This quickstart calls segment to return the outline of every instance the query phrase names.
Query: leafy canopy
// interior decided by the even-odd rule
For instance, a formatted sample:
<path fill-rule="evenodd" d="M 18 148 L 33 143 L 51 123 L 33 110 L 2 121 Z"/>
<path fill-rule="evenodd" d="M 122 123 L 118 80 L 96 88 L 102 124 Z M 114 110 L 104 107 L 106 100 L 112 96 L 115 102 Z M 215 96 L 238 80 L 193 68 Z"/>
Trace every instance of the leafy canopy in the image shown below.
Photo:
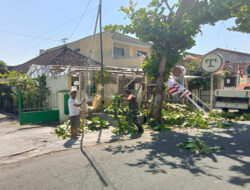
<path fill-rule="evenodd" d="M 235 26 L 229 29 L 232 30 L 250 33 L 250 0 L 178 0 L 180 1 L 174 0 L 175 4 L 170 5 L 169 0 L 151 0 L 146 7 L 136 8 L 136 1 L 130 0 L 127 8 L 122 6 L 120 9 L 131 22 L 127 26 L 119 25 L 110 25 L 105 27 L 105 30 L 120 31 L 127 33 L 136 34 L 137 37 L 143 41 L 152 43 L 150 59 L 148 56 L 143 65 L 144 71 L 148 73 L 149 76 L 156 77 L 159 75 L 158 70 L 163 55 L 167 57 L 166 62 L 166 70 L 165 75 L 168 76 L 171 70 L 182 57 L 185 50 L 189 49 L 196 44 L 194 39 L 197 34 L 201 32 L 201 26 L 205 24 L 213 25 L 218 21 L 223 20 L 227 20 L 231 18 L 235 18 Z"/>
<path fill-rule="evenodd" d="M 6 63 L 4 61 L 0 60 L 0 73 L 5 73 L 8 69 Z"/>

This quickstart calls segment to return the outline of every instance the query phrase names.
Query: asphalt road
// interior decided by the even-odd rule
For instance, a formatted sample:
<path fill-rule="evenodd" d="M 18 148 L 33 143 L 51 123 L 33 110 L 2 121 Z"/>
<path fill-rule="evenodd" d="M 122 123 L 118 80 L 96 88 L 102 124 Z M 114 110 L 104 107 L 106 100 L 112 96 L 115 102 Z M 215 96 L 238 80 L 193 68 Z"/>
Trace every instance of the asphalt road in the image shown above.
<path fill-rule="evenodd" d="M 223 147 L 221 152 L 208 155 L 191 153 L 187 150 L 176 147 L 176 144 L 185 141 L 189 135 L 184 133 L 178 133 L 174 131 L 144 136 L 138 139 L 107 144 L 102 144 L 88 147 L 84 147 L 84 140 L 81 148 L 46 155 L 26 160 L 0 166 L 0 190 L 61 190 L 67 189 L 96 190 L 108 189 L 131 190 L 154 190 L 154 189 L 167 190 L 250 190 L 250 127 L 248 122 L 229 129 L 203 133 L 201 138 L 211 145 L 219 145 Z"/>

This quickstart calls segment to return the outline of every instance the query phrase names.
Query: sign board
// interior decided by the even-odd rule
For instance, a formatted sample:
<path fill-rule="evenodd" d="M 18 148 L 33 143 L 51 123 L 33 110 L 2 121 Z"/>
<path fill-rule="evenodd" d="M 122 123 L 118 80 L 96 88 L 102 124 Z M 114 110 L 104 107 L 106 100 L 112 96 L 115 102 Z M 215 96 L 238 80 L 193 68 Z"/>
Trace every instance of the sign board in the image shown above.
<path fill-rule="evenodd" d="M 212 73 L 216 72 L 223 68 L 224 63 L 223 62 L 222 56 L 216 53 L 212 53 L 207 55 L 202 59 L 201 64 L 201 66 L 203 70 L 207 72 Z"/>

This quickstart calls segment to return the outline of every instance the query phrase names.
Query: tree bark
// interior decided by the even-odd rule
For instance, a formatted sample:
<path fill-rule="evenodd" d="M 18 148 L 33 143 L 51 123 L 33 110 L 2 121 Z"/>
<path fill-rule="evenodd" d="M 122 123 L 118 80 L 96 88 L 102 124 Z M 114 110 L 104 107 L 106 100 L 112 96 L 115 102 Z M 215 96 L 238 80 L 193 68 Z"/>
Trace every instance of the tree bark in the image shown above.
<path fill-rule="evenodd" d="M 159 76 L 157 78 L 155 92 L 154 108 L 153 113 L 153 118 L 158 121 L 161 121 L 162 115 L 161 111 L 162 113 L 163 96 L 163 88 L 165 77 L 166 66 L 167 58 L 165 54 L 163 54 L 162 59 L 159 66 Z"/>

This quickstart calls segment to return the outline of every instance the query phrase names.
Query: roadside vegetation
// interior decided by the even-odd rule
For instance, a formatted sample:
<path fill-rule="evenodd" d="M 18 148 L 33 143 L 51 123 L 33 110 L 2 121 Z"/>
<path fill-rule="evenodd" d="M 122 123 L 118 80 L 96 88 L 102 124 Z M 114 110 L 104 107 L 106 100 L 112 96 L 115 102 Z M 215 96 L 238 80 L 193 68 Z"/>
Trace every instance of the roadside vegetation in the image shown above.
<path fill-rule="evenodd" d="M 81 134 L 82 132 L 83 126 L 84 128 L 84 132 L 97 131 L 103 129 L 108 129 L 110 125 L 110 124 L 108 121 L 104 120 L 100 120 L 99 117 L 94 117 L 90 119 L 91 120 L 85 119 L 84 126 L 82 120 L 81 120 L 80 124 L 80 128 L 78 128 L 78 133 Z M 71 137 L 70 124 L 70 120 L 67 121 L 57 126 L 56 130 L 55 128 L 55 134 L 56 132 L 57 136 L 64 139 L 69 138 Z"/>
<path fill-rule="evenodd" d="M 250 120 L 250 114 L 246 114 L 240 115 L 236 113 L 226 112 L 216 112 L 204 113 L 194 109 L 191 105 L 173 104 L 163 102 L 162 117 L 161 123 L 152 117 L 152 113 L 153 107 L 146 108 L 140 110 L 140 114 L 141 120 L 145 129 L 150 129 L 156 131 L 165 131 L 172 130 L 176 128 L 197 128 L 201 129 L 222 128 L 231 127 L 235 121 L 241 121 Z M 133 124 L 130 123 L 129 119 L 126 118 L 126 114 L 128 111 L 128 106 L 124 104 L 120 95 L 116 94 L 112 99 L 112 103 L 103 110 L 104 113 L 112 115 L 112 119 L 117 123 L 112 132 L 115 134 L 137 134 L 137 127 Z M 84 127 L 85 131 L 94 131 L 102 129 L 108 129 L 110 125 L 109 121 L 104 120 L 100 120 L 99 117 L 95 117 L 85 120 Z M 56 129 L 56 134 L 60 137 L 64 138 L 68 138 L 71 136 L 70 131 L 70 122 L 66 121 L 65 123 L 59 125 Z M 80 134 L 83 127 L 81 121 L 81 126 L 79 132 Z"/>
<path fill-rule="evenodd" d="M 47 99 L 50 94 L 49 90 L 46 86 L 47 84 L 45 75 L 38 76 L 37 78 L 30 78 L 27 74 L 23 74 L 16 71 L 9 71 L 2 74 L 0 72 L 0 78 L 4 79 L 0 82 L 0 84 L 8 85 L 7 86 L 13 89 L 14 90 L 3 92 L 2 91 L 0 95 L 10 97 L 13 99 L 14 105 L 18 106 L 17 105 L 17 101 L 18 93 L 19 91 L 22 95 L 22 107 L 23 111 L 32 111 L 45 110 L 49 109 L 48 102 L 47 104 Z"/>

